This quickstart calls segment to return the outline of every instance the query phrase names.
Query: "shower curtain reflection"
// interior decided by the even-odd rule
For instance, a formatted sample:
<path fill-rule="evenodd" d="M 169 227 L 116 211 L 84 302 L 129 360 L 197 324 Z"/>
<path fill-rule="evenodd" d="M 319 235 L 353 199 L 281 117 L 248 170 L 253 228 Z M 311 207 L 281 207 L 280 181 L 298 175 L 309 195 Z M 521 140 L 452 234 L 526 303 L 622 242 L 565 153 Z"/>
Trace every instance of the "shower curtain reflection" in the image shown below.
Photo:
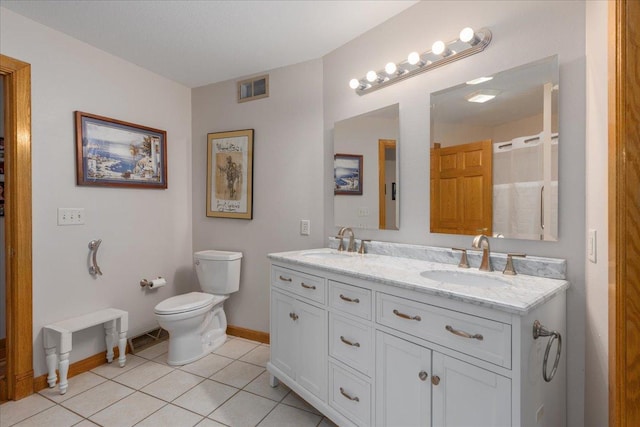
<path fill-rule="evenodd" d="M 551 135 L 550 141 L 545 141 L 544 132 L 538 135 L 516 138 L 507 142 L 494 143 L 493 148 L 493 235 L 497 237 L 548 240 L 557 240 L 557 220 L 558 186 L 557 168 L 558 154 L 558 134 Z M 545 165 L 544 147 L 547 143 L 550 147 L 550 165 Z M 549 182 L 545 183 L 544 170 L 552 171 Z M 548 224 L 545 224 L 545 210 L 551 219 Z M 550 192 L 545 197 L 545 191 Z"/>

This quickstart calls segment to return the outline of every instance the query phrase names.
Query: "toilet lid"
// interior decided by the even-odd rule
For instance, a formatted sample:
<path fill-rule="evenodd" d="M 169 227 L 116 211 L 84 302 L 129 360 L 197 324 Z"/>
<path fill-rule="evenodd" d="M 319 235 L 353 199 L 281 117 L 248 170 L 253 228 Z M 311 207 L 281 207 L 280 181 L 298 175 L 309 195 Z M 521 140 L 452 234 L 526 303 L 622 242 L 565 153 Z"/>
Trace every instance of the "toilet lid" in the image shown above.
<path fill-rule="evenodd" d="M 175 296 L 167 299 L 159 303 L 154 310 L 156 314 L 172 314 L 186 312 L 201 308 L 213 302 L 215 295 L 199 292 L 191 292 L 186 294 Z"/>

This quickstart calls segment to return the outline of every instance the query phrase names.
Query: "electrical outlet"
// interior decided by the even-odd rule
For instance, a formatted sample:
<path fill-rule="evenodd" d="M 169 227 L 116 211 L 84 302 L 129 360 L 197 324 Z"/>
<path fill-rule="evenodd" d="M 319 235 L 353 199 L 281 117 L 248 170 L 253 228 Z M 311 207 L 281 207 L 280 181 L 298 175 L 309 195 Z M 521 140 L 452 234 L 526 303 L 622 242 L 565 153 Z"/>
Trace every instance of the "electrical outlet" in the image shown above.
<path fill-rule="evenodd" d="M 301 220 L 300 223 L 300 234 L 303 235 L 310 235 L 310 220 Z"/>
<path fill-rule="evenodd" d="M 57 225 L 81 225 L 85 224 L 84 208 L 58 208 L 57 213 Z"/>

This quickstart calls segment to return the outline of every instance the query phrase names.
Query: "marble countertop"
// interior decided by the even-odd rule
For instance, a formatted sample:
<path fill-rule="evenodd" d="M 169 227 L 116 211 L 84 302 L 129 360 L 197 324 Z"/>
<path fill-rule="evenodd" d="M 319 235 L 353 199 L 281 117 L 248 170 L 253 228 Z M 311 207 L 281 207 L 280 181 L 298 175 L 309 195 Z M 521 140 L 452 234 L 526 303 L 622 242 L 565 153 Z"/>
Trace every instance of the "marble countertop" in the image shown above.
<path fill-rule="evenodd" d="M 274 253 L 267 255 L 271 260 L 308 267 L 356 278 L 398 287 L 474 304 L 521 315 L 525 314 L 569 287 L 569 281 L 524 275 L 509 276 L 503 275 L 501 271 L 481 272 L 477 268 L 461 269 L 455 265 L 386 255 L 339 252 L 334 249 L 323 248 L 297 251 Z M 483 277 L 504 282 L 496 286 L 483 286 L 456 284 L 429 279 L 421 276 L 421 272 L 429 270 L 448 271 L 468 279 L 470 275 L 475 275 L 480 281 Z"/>

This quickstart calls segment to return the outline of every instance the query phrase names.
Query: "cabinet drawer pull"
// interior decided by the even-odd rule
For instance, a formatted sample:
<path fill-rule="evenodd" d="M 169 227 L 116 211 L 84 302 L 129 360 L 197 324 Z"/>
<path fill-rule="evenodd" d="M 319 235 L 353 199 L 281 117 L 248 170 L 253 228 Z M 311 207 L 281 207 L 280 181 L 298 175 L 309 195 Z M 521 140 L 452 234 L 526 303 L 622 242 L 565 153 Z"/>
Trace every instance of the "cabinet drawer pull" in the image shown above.
<path fill-rule="evenodd" d="M 418 376 L 421 381 L 424 381 L 428 378 L 428 374 L 424 371 L 420 371 L 418 375 Z"/>
<path fill-rule="evenodd" d="M 340 392 L 343 396 L 352 401 L 359 402 L 359 398 L 357 396 L 355 397 L 350 396 L 348 393 L 347 394 L 341 386 L 340 388 Z"/>
<path fill-rule="evenodd" d="M 301 282 L 301 286 L 306 289 L 310 289 L 315 290 L 316 288 L 316 286 L 314 285 L 308 285 L 303 282 Z"/>
<path fill-rule="evenodd" d="M 413 316 L 408 315 L 398 311 L 397 309 L 394 309 L 393 312 L 396 316 L 406 319 L 411 320 L 421 321 L 421 317 L 417 315 Z"/>
<path fill-rule="evenodd" d="M 288 282 L 292 282 L 292 279 L 290 278 L 285 277 L 281 275 L 280 274 L 279 279 L 282 281 Z"/>
<path fill-rule="evenodd" d="M 440 378 L 441 377 L 433 375 L 431 379 L 432 384 L 436 386 L 439 385 L 440 381 Z"/>
<path fill-rule="evenodd" d="M 484 337 L 480 334 L 476 334 L 472 335 L 466 332 L 454 329 L 451 325 L 446 325 L 445 329 L 450 332 L 458 336 L 471 339 L 476 339 L 480 341 L 482 341 Z"/>
<path fill-rule="evenodd" d="M 289 315 L 291 319 L 295 320 L 294 321 L 298 319 L 299 317 L 298 315 L 292 312 Z"/>
<path fill-rule="evenodd" d="M 354 343 L 344 338 L 344 336 L 340 336 L 340 340 L 344 343 L 351 346 L 356 347 L 360 347 L 360 344 L 357 342 Z"/>
<path fill-rule="evenodd" d="M 347 297 L 342 294 L 339 295 L 341 299 L 347 302 L 358 303 L 360 302 L 358 298 L 354 298 L 354 299 Z"/>

